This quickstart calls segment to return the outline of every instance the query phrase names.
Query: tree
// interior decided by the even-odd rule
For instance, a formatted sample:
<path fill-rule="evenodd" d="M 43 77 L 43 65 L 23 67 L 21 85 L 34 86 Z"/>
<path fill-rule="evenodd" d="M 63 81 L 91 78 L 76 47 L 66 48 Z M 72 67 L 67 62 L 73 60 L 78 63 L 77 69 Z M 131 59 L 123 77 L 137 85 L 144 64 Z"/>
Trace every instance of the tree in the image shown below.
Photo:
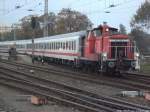
<path fill-rule="evenodd" d="M 48 15 L 48 19 L 47 23 L 48 27 L 48 34 L 51 35 L 61 34 L 63 33 L 74 32 L 82 30 L 86 30 L 87 28 L 92 26 L 92 22 L 89 20 L 87 16 L 77 11 L 69 9 L 62 9 L 56 16 L 55 13 L 51 12 Z M 35 17 L 37 22 L 36 25 L 35 30 L 34 28 L 35 34 L 35 38 L 42 37 L 43 37 L 43 27 L 42 26 L 44 22 L 44 15 L 38 16 L 33 15 L 29 15 L 24 17 L 20 20 L 21 24 L 20 23 L 21 28 L 17 29 L 15 29 L 16 33 L 16 36 L 18 40 L 23 39 L 31 39 L 33 35 L 33 29 L 31 25 L 31 19 L 33 16 Z M 5 33 L 4 32 L 5 39 L 14 40 L 12 39 L 13 31 Z"/>
<path fill-rule="evenodd" d="M 127 34 L 126 29 L 126 27 L 122 24 L 120 24 L 119 27 L 119 32 L 122 34 Z"/>
<path fill-rule="evenodd" d="M 150 37 L 150 35 L 143 31 L 139 28 L 134 28 L 136 29 L 132 29 L 130 35 L 130 36 L 134 37 L 133 38 L 136 42 L 138 47 L 142 53 L 147 52 L 149 52 L 148 49 L 150 42 L 150 38 L 147 37 Z"/>
<path fill-rule="evenodd" d="M 150 9 L 150 1 L 148 0 L 146 0 L 139 8 L 136 13 L 133 17 L 131 23 L 130 23 L 132 28 L 136 28 L 137 27 L 143 29 L 150 29 L 150 11 L 149 13 Z"/>
<path fill-rule="evenodd" d="M 37 17 L 33 15 L 28 15 L 30 16 L 27 16 L 21 19 L 20 22 L 21 20 L 21 24 L 22 30 L 21 31 L 17 31 L 21 33 L 18 33 L 22 35 L 22 38 L 19 34 L 18 38 L 19 36 L 20 38 L 17 39 L 31 39 L 33 35 L 33 29 L 31 25 L 31 18 L 34 16 L 36 19 L 37 20 L 35 30 L 34 28 L 35 32 L 35 36 L 37 36 L 34 38 L 42 37 L 42 31 L 40 27 L 40 25 L 38 19 L 40 17 Z"/>
<path fill-rule="evenodd" d="M 53 35 L 56 34 L 55 26 L 56 26 L 56 16 L 55 13 L 52 12 L 49 12 L 49 14 L 48 14 L 48 22 L 47 22 L 47 25 L 48 25 L 48 33 L 49 35 Z M 38 19 L 41 25 L 41 29 L 43 30 L 43 28 L 44 26 L 43 25 L 44 25 L 44 15 L 42 15 Z M 42 26 L 43 26 L 43 27 Z"/>
<path fill-rule="evenodd" d="M 56 27 L 57 33 L 61 33 L 74 32 L 82 30 L 86 30 L 87 28 L 92 26 L 92 22 L 89 20 L 87 16 L 77 11 L 69 9 L 63 9 L 58 13 L 56 21 L 57 26 L 56 24 Z"/>

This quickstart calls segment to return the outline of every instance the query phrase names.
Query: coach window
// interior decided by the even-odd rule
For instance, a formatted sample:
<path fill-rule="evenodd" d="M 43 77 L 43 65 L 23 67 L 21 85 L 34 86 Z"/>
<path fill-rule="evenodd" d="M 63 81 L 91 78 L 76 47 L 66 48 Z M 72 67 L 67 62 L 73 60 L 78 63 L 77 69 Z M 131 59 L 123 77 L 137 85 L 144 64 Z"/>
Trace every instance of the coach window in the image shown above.
<path fill-rule="evenodd" d="M 58 42 L 56 42 L 56 50 L 58 50 L 58 46 L 59 48 L 58 43 Z"/>
<path fill-rule="evenodd" d="M 41 48 L 45 49 L 45 43 L 42 44 L 43 47 Z"/>
<path fill-rule="evenodd" d="M 38 49 L 38 43 L 36 43 L 36 49 Z"/>
<path fill-rule="evenodd" d="M 42 45 L 42 49 L 44 49 L 44 43 L 42 43 L 41 47 Z"/>
<path fill-rule="evenodd" d="M 49 48 L 48 47 L 46 42 L 45 45 L 45 49 Z"/>
<path fill-rule="evenodd" d="M 54 42 L 54 51 L 56 48 L 56 42 Z"/>
<path fill-rule="evenodd" d="M 39 43 L 39 49 L 42 49 L 42 45 L 43 44 Z"/>
<path fill-rule="evenodd" d="M 58 48 L 58 42 L 56 42 L 56 51 Z"/>
<path fill-rule="evenodd" d="M 61 41 L 61 50 L 63 47 L 63 43 Z"/>
<path fill-rule="evenodd" d="M 54 41 L 53 43 L 53 51 L 54 49 Z"/>
<path fill-rule="evenodd" d="M 41 43 L 39 43 L 39 49 L 41 49 Z"/>
<path fill-rule="evenodd" d="M 70 42 L 69 40 L 69 50 L 71 50 L 72 44 L 71 40 Z"/>
<path fill-rule="evenodd" d="M 39 49 L 41 49 L 41 43 L 39 43 Z"/>
<path fill-rule="evenodd" d="M 48 49 L 48 46 L 46 42 L 45 45 L 45 49 Z"/>
<path fill-rule="evenodd" d="M 45 42 L 44 45 L 44 49 L 48 48 L 47 47 Z"/>
<path fill-rule="evenodd" d="M 36 49 L 38 49 L 38 42 L 36 45 Z"/>
<path fill-rule="evenodd" d="M 57 47 L 58 51 L 60 47 L 60 42 L 59 41 L 57 46 L 58 48 Z"/>
<path fill-rule="evenodd" d="M 38 43 L 38 49 L 40 49 L 40 43 Z"/>
<path fill-rule="evenodd" d="M 56 50 L 58 50 L 58 42 L 56 42 Z"/>
<path fill-rule="evenodd" d="M 48 49 L 50 49 L 50 43 L 48 43 Z"/>
<path fill-rule="evenodd" d="M 52 42 L 52 48 L 54 51 L 54 42 Z"/>
<path fill-rule="evenodd" d="M 51 51 L 53 48 L 53 42 L 51 42 Z"/>
<path fill-rule="evenodd" d="M 76 50 L 76 41 L 74 41 L 74 50 Z"/>
<path fill-rule="evenodd" d="M 39 43 L 39 49 L 42 49 L 42 45 L 43 44 Z"/>
<path fill-rule="evenodd" d="M 66 41 L 66 50 L 68 50 L 68 41 Z"/>
<path fill-rule="evenodd" d="M 49 50 L 51 47 L 51 43 L 49 43 Z"/>
<path fill-rule="evenodd" d="M 75 41 L 73 41 L 73 51 L 75 48 Z"/>
<path fill-rule="evenodd" d="M 43 44 L 43 49 L 47 48 L 46 47 L 46 44 L 44 42 Z"/>
<path fill-rule="evenodd" d="M 73 41 L 73 50 L 76 50 L 76 41 Z"/>
<path fill-rule="evenodd" d="M 60 42 L 58 42 L 58 51 L 60 48 Z"/>
<path fill-rule="evenodd" d="M 61 47 L 61 43 L 59 41 L 59 50 Z"/>
<path fill-rule="evenodd" d="M 43 43 L 43 49 L 45 49 L 45 43 Z"/>
<path fill-rule="evenodd" d="M 73 46 L 72 48 L 73 45 L 73 42 L 71 40 L 71 50 L 73 50 Z"/>
<path fill-rule="evenodd" d="M 63 51 L 65 48 L 65 43 L 63 41 L 62 46 Z"/>
<path fill-rule="evenodd" d="M 54 42 L 54 50 L 56 50 L 56 42 Z"/>
<path fill-rule="evenodd" d="M 49 44 L 49 50 L 50 48 L 50 42 Z"/>
<path fill-rule="evenodd" d="M 34 44 L 34 48 L 36 49 L 36 44 Z M 22 47 L 23 49 L 23 46 Z"/>
<path fill-rule="evenodd" d="M 51 48 L 50 47 L 50 44 L 48 42 L 47 44 L 48 48 L 47 49 Z"/>
<path fill-rule="evenodd" d="M 57 50 L 57 42 L 55 42 L 55 50 Z"/>
<path fill-rule="evenodd" d="M 55 50 L 55 42 L 53 42 L 53 50 Z"/>
<path fill-rule="evenodd" d="M 53 42 L 53 51 L 55 48 L 55 42 Z"/>
<path fill-rule="evenodd" d="M 42 48 L 43 50 L 45 46 L 43 42 L 42 44 Z"/>
<path fill-rule="evenodd" d="M 52 51 L 54 47 L 53 46 L 53 41 L 52 44 Z"/>
<path fill-rule="evenodd" d="M 59 42 L 57 42 L 56 46 L 56 50 L 60 49 L 59 48 Z"/>

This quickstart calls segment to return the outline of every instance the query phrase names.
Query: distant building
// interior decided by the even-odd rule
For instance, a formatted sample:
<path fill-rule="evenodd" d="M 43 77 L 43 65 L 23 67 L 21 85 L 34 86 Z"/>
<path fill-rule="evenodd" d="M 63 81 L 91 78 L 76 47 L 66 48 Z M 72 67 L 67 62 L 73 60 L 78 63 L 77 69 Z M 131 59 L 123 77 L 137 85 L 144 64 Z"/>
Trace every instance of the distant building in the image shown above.
<path fill-rule="evenodd" d="M 12 28 L 13 27 L 7 26 L 0 26 L 0 33 L 6 32 L 10 32 Z"/>

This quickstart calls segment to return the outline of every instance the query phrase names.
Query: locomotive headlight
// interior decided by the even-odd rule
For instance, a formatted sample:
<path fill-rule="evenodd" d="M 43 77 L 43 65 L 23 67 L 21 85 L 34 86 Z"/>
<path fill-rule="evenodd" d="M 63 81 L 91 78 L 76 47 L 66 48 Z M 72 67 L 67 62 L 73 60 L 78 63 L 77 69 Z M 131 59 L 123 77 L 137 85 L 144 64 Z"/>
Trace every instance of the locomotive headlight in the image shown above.
<path fill-rule="evenodd" d="M 135 53 L 135 56 L 138 57 L 139 57 L 139 53 Z"/>
<path fill-rule="evenodd" d="M 102 54 L 104 62 L 107 58 L 107 53 L 105 52 L 103 53 Z"/>
<path fill-rule="evenodd" d="M 135 57 L 139 57 L 140 54 L 136 52 L 134 54 Z"/>
<path fill-rule="evenodd" d="M 105 51 L 103 54 L 103 57 L 107 57 L 107 53 Z"/>

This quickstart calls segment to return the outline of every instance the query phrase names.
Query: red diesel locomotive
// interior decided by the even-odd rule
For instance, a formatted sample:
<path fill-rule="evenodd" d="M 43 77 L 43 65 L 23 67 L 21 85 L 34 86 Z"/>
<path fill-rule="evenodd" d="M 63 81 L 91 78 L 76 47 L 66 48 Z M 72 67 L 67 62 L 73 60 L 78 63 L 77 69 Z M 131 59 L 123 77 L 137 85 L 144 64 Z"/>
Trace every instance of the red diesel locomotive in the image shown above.
<path fill-rule="evenodd" d="M 84 68 L 91 69 L 95 69 L 95 68 L 101 71 L 109 73 L 119 72 L 123 70 L 136 70 L 140 69 L 139 57 L 139 53 L 137 48 L 136 47 L 135 42 L 131 41 L 131 40 L 128 35 L 123 34 L 119 34 L 118 29 L 111 27 L 107 26 L 109 25 L 104 24 L 87 32 L 87 35 L 81 39 L 82 46 L 81 48 L 82 54 L 80 58 L 76 60 L 76 65 L 79 65 L 79 67 Z"/>

